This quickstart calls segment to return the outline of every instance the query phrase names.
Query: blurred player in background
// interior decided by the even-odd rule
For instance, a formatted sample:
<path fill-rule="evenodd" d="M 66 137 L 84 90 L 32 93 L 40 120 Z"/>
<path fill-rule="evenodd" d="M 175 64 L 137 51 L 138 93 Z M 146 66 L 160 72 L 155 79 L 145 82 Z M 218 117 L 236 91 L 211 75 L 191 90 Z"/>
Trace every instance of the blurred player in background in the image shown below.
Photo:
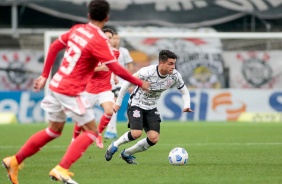
<path fill-rule="evenodd" d="M 120 64 L 122 66 L 127 69 L 130 73 L 133 73 L 134 71 L 133 60 L 129 53 L 128 49 L 124 48 L 125 47 L 120 47 L 120 38 L 117 32 L 115 32 L 112 39 L 112 44 L 113 48 L 118 49 L 120 53 L 118 60 L 118 61 Z M 117 131 L 116 127 L 117 119 L 117 113 L 114 113 L 107 127 L 106 131 L 104 135 L 104 138 L 108 139 L 112 139 L 117 138 Z M 123 79 L 119 78 L 116 78 L 116 75 L 113 75 L 113 79 L 112 82 L 113 86 L 112 90 L 115 96 L 115 101 L 116 99 L 120 89 L 123 82 Z"/>
<path fill-rule="evenodd" d="M 108 38 L 104 34 L 101 29 L 108 20 L 109 16 L 110 6 L 108 2 L 104 0 L 92 0 L 88 6 L 88 17 L 91 21 L 86 24 L 78 24 L 74 26 L 67 32 L 63 34 L 51 44 L 47 56 L 42 74 L 34 83 L 34 91 L 38 91 L 45 85 L 56 56 L 59 51 L 66 48 L 63 60 L 60 67 L 57 72 L 53 77 L 49 85 L 50 91 L 42 100 L 41 107 L 48 112 L 49 118 L 49 124 L 47 128 L 32 135 L 15 155 L 3 159 L 2 163 L 6 168 L 12 184 L 18 184 L 18 172 L 24 160 L 29 157 L 35 154 L 44 146 L 49 142 L 60 136 L 64 126 L 67 116 L 71 117 L 78 125 L 83 127 L 84 132 L 77 137 L 67 149 L 65 154 L 57 166 L 50 171 L 49 176 L 54 180 L 60 181 L 66 184 L 78 184 L 70 177 L 74 174 L 68 171 L 71 165 L 77 161 L 98 136 L 94 113 L 87 98 L 83 93 L 87 84 L 90 80 L 94 73 L 94 69 L 99 62 L 106 64 L 110 69 L 119 76 L 147 90 L 149 84 L 134 77 L 122 67 L 118 63 L 109 44 Z"/>
<path fill-rule="evenodd" d="M 104 109 L 104 113 L 101 118 L 99 123 L 98 130 L 99 135 L 96 140 L 96 144 L 99 148 L 103 148 L 102 133 L 105 128 L 108 124 L 113 114 L 114 96 L 113 92 L 110 90 L 112 90 L 112 86 L 111 81 L 112 72 L 105 64 L 101 63 L 99 63 L 95 70 L 94 74 L 89 82 L 86 87 L 85 93 L 89 100 L 92 107 L 94 107 L 95 103 L 98 101 L 100 106 Z M 106 28 L 102 30 L 108 38 L 110 43 L 112 42 L 113 33 L 113 29 Z M 81 130 L 82 127 L 78 126 L 78 124 L 75 124 L 73 135 L 73 141 L 80 134 Z M 115 56 L 117 59 L 119 56 L 119 50 L 112 48 Z"/>
<path fill-rule="evenodd" d="M 131 94 L 128 104 L 127 113 L 129 121 L 129 125 L 130 131 L 125 133 L 117 140 L 112 142 L 105 154 L 106 161 L 110 161 L 114 153 L 117 152 L 119 146 L 139 138 L 142 134 L 143 128 L 146 133 L 147 137 L 140 140 L 133 146 L 122 151 L 120 155 L 123 160 L 130 164 L 136 164 L 133 154 L 144 151 L 155 145 L 159 139 L 161 118 L 160 120 L 160 115 L 157 109 L 157 102 L 162 92 L 174 86 L 178 88 L 181 93 L 184 104 L 183 112 L 193 112 L 190 108 L 190 95 L 188 90 L 183 81 L 181 74 L 175 69 L 175 65 L 177 57 L 174 53 L 168 50 L 162 50 L 159 54 L 159 64 L 142 68 L 134 75 L 140 79 L 147 81 L 151 84 L 149 90 L 149 91 L 142 90 L 137 86 Z M 118 96 L 115 107 L 116 112 L 120 107 L 124 96 L 130 83 L 125 81 L 123 84 Z"/>

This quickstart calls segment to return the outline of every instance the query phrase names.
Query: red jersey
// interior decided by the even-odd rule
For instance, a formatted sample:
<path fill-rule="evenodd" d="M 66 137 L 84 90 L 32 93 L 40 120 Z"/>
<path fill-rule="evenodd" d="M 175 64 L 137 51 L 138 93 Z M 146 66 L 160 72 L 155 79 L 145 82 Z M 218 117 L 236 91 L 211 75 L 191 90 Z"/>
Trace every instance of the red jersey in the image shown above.
<path fill-rule="evenodd" d="M 98 94 L 102 92 L 111 90 L 112 89 L 111 80 L 112 71 L 110 70 L 108 71 L 100 71 L 94 72 L 94 74 L 89 82 L 86 87 L 86 92 L 94 94 Z M 118 58 L 120 53 L 119 50 L 112 48 L 114 49 L 112 49 L 116 58 L 117 60 Z M 103 63 L 99 62 L 98 66 L 101 66 L 102 64 Z"/>
<path fill-rule="evenodd" d="M 66 49 L 63 60 L 59 69 L 52 79 L 49 86 L 51 90 L 59 93 L 71 96 L 75 96 L 84 91 L 87 84 L 93 75 L 94 69 L 98 64 L 100 62 L 105 64 L 117 61 L 114 55 L 107 38 L 100 28 L 90 23 L 86 24 L 79 24 L 74 26 L 66 33 L 60 36 L 59 39 L 66 47 Z"/>

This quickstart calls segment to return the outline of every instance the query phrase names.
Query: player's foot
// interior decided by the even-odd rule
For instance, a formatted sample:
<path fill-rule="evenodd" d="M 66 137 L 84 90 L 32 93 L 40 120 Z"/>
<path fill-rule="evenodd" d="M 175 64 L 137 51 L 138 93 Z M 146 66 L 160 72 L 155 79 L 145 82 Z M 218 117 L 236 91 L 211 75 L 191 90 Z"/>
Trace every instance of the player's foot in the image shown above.
<path fill-rule="evenodd" d="M 109 161 L 111 160 L 113 155 L 114 155 L 115 151 L 116 153 L 118 149 L 118 147 L 114 146 L 114 142 L 116 141 L 113 141 L 109 147 L 107 149 L 105 154 L 105 158 L 108 162 Z"/>
<path fill-rule="evenodd" d="M 70 177 L 75 175 L 73 173 L 68 171 L 68 170 L 61 167 L 61 166 L 58 165 L 50 171 L 49 176 L 52 180 L 56 181 L 60 181 L 65 184 L 79 184 Z"/>
<path fill-rule="evenodd" d="M 96 139 L 96 145 L 97 147 L 102 149 L 103 148 L 104 148 L 103 142 L 103 138 L 101 134 L 100 133 Z"/>
<path fill-rule="evenodd" d="M 117 133 L 110 132 L 106 131 L 108 132 L 105 132 L 104 137 L 106 139 L 113 139 L 117 138 Z"/>
<path fill-rule="evenodd" d="M 125 155 L 124 151 L 125 153 L 125 150 L 123 150 L 120 155 L 120 157 L 124 160 L 129 164 L 137 164 L 137 162 L 135 162 L 135 159 L 136 157 L 132 155 L 127 155 L 129 156 Z"/>
<path fill-rule="evenodd" d="M 9 178 L 12 184 L 16 184 L 20 183 L 18 181 L 18 172 L 23 166 L 23 162 L 22 164 L 18 164 L 17 160 L 15 156 L 10 156 L 12 157 L 7 157 L 3 159 L 2 163 L 3 167 L 5 167 L 7 171 L 8 175 Z"/>

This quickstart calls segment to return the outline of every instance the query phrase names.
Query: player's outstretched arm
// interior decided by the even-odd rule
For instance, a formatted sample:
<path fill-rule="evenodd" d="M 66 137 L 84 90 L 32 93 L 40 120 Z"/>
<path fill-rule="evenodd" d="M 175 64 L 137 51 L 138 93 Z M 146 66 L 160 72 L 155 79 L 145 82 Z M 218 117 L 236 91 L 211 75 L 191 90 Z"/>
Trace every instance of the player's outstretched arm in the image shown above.
<path fill-rule="evenodd" d="M 186 86 L 185 85 L 180 89 L 179 89 L 182 94 L 182 97 L 184 104 L 183 112 L 194 112 L 190 107 L 190 94 Z"/>
<path fill-rule="evenodd" d="M 34 80 L 33 90 L 36 92 L 41 91 L 39 90 L 45 86 L 45 85 L 50 72 L 51 68 L 53 65 L 58 52 L 64 48 L 65 48 L 65 45 L 58 40 L 60 39 L 57 39 L 50 45 L 47 56 L 46 61 L 45 61 L 43 70 L 42 75 L 38 77 L 38 78 Z"/>
<path fill-rule="evenodd" d="M 131 84 L 127 81 L 124 81 L 119 92 L 117 99 L 115 103 L 118 107 L 119 106 L 118 108 L 114 108 L 115 111 L 117 111 L 121 105 L 124 97 L 130 85 Z"/>
<path fill-rule="evenodd" d="M 33 91 L 37 92 L 40 91 L 41 88 L 45 86 L 47 80 L 48 79 L 42 76 L 41 76 L 36 79 L 34 81 Z"/>
<path fill-rule="evenodd" d="M 56 39 L 50 46 L 48 51 L 47 56 L 45 61 L 43 70 L 42 75 L 43 77 L 48 78 L 50 71 L 55 61 L 55 59 L 59 51 L 60 51 L 64 48 L 67 47 L 60 41 L 58 40 L 60 39 Z"/>
<path fill-rule="evenodd" d="M 112 71 L 117 75 L 125 80 L 126 80 L 135 85 L 141 86 L 140 87 L 144 90 L 148 90 L 148 89 L 150 85 L 147 81 L 143 81 L 133 76 L 125 69 L 116 62 L 111 63 L 107 64 L 107 65 L 111 71 Z"/>

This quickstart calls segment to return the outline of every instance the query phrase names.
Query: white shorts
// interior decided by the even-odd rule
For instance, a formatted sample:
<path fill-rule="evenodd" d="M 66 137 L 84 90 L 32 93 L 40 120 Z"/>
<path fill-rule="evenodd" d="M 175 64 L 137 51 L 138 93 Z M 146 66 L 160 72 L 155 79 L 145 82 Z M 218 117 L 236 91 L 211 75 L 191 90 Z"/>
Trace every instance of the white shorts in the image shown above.
<path fill-rule="evenodd" d="M 95 103 L 97 103 L 98 101 L 99 105 L 100 105 L 105 102 L 113 102 L 114 104 L 114 95 L 112 91 L 104 91 L 106 92 L 102 92 L 98 94 L 91 94 L 93 93 L 84 92 L 85 95 L 88 99 L 91 107 L 94 107 Z"/>
<path fill-rule="evenodd" d="M 74 96 L 69 96 L 54 92 L 55 91 L 50 91 L 48 95 L 45 96 L 41 103 L 41 107 L 46 111 L 47 111 L 49 116 L 49 120 L 57 122 L 65 122 L 67 116 L 72 118 L 78 125 L 79 126 L 81 126 L 95 119 L 94 112 L 94 111 L 91 107 L 88 99 L 84 93 L 81 93 L 80 95 L 73 97 Z"/>

